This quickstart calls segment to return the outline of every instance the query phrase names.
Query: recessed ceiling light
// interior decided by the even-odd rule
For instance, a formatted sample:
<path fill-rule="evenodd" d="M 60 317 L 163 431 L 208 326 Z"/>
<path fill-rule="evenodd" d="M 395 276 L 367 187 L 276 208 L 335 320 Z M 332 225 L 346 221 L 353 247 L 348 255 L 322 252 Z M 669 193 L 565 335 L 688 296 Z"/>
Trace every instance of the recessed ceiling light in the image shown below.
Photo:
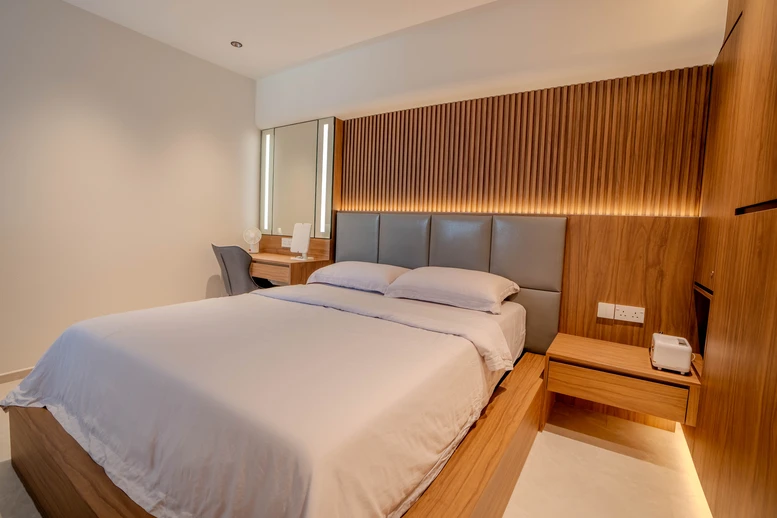
<path fill-rule="evenodd" d="M 241 42 L 237 41 L 232 41 L 230 45 L 236 48 L 240 48 L 244 45 Z"/>

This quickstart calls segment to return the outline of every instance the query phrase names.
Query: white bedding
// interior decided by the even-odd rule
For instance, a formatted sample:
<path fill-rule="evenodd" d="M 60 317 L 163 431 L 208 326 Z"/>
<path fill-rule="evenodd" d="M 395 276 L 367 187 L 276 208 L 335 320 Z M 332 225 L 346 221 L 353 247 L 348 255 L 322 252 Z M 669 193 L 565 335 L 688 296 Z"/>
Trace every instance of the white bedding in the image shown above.
<path fill-rule="evenodd" d="M 503 371 L 497 364 L 521 354 L 524 325 L 509 322 L 510 311 L 520 320 L 526 313 L 519 304 L 499 316 L 320 285 L 261 290 L 251 294 L 107 316 L 75 324 L 56 341 L 27 378 L 0 405 L 45 407 L 131 498 L 157 517 L 345 517 L 400 516 L 432 481 L 481 412 Z"/>
<path fill-rule="evenodd" d="M 521 304 L 507 301 L 502 304 L 502 313 L 499 315 L 494 315 L 494 319 L 500 327 L 507 341 L 512 356 L 513 364 L 517 361 L 524 349 L 525 337 L 526 310 Z"/>

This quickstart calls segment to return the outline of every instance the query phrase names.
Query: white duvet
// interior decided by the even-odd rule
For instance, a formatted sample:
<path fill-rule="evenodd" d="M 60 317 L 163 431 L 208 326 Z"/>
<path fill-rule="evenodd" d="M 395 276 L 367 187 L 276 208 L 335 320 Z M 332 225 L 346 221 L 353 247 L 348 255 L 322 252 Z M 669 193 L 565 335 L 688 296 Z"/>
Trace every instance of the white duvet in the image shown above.
<path fill-rule="evenodd" d="M 56 341 L 27 378 L 0 405 L 7 406 L 47 407 L 68 433 L 102 466 L 115 484 L 156 517 L 304 517 L 308 518 L 401 516 L 437 474 L 483 409 L 498 379 L 519 354 L 523 339 L 523 323 L 506 327 L 499 316 L 320 285 L 268 289 L 241 296 L 196 302 L 97 318 L 73 325 Z M 506 339 L 504 328 L 519 336 Z"/>

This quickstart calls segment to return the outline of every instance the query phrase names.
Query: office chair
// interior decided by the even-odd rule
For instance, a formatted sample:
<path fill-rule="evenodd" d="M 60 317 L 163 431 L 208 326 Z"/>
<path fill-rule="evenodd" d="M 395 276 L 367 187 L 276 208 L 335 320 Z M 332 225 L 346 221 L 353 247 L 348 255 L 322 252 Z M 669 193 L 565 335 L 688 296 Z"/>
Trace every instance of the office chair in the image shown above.
<path fill-rule="evenodd" d="M 272 285 L 267 279 L 253 279 L 250 274 L 251 256 L 239 246 L 228 246 L 220 247 L 212 245 L 213 250 L 219 264 L 226 291 L 229 296 L 244 294 L 258 289 L 272 287 Z"/>

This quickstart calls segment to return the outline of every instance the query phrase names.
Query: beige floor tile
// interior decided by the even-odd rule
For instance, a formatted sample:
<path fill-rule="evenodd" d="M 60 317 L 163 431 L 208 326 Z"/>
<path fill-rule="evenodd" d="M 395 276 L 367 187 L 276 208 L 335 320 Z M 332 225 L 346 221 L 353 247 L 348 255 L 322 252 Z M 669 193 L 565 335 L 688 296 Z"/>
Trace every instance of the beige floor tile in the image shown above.
<path fill-rule="evenodd" d="M 10 445 L 8 417 L 4 412 L 0 411 L 0 518 L 41 518 L 18 478 L 12 467 L 10 459 Z M 17 386 L 19 382 L 0 384 L 0 399 L 4 398 L 7 393 Z"/>
<path fill-rule="evenodd" d="M 712 518 L 680 428 L 673 433 L 597 413 L 557 405 L 545 431 L 538 435 L 503 518 L 623 518 Z"/>

